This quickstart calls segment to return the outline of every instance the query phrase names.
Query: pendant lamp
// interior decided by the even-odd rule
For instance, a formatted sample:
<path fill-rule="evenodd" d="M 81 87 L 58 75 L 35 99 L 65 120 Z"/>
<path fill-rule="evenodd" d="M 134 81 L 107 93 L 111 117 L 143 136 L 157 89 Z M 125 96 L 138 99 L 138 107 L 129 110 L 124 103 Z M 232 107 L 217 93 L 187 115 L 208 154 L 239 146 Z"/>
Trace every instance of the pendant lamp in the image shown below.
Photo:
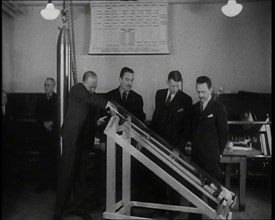
<path fill-rule="evenodd" d="M 237 15 L 242 11 L 243 7 L 242 5 L 237 3 L 236 0 L 228 0 L 228 3 L 221 8 L 222 11 L 224 15 L 228 16 L 229 17 L 233 17 Z"/>
<path fill-rule="evenodd" d="M 41 10 L 40 13 L 42 17 L 46 20 L 47 20 L 51 21 L 56 19 L 59 15 L 60 14 L 60 10 L 56 9 L 54 6 L 54 5 L 51 0 L 49 0 L 47 6 L 46 4 L 46 8 Z"/>

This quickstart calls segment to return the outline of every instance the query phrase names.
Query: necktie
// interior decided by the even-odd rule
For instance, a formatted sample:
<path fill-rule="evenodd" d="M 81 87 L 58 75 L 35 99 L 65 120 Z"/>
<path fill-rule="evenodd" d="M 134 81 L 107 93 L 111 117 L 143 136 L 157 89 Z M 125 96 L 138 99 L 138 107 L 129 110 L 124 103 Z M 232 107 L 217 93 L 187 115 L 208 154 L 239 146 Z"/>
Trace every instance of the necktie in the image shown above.
<path fill-rule="evenodd" d="M 4 117 L 5 113 L 5 106 L 2 106 L 2 114 Z"/>
<path fill-rule="evenodd" d="M 125 92 L 122 93 L 122 98 L 125 103 L 127 100 L 127 93 Z"/>
<path fill-rule="evenodd" d="M 200 112 L 203 112 L 203 102 L 201 100 L 200 105 Z"/>
<path fill-rule="evenodd" d="M 171 92 L 166 100 L 165 104 L 168 105 L 169 105 L 169 104 L 171 101 Z"/>

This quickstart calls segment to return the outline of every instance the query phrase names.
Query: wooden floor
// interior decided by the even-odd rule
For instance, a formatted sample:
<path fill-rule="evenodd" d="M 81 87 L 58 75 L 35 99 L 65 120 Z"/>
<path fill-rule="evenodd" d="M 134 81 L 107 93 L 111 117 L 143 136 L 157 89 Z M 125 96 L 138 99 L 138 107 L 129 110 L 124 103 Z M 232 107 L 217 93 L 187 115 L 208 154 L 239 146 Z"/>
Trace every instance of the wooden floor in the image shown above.
<path fill-rule="evenodd" d="M 36 185 L 35 176 L 30 172 L 30 168 L 26 168 L 25 170 L 18 171 L 18 173 L 12 176 L 8 175 L 2 177 L 2 220 L 50 220 L 53 214 L 53 210 L 55 199 L 55 192 L 50 190 L 39 194 L 35 193 L 34 192 Z M 245 211 L 238 211 L 238 202 L 232 211 L 233 214 L 232 219 L 272 219 L 271 204 L 271 177 L 256 177 L 248 175 L 247 181 L 246 202 L 246 207 Z M 94 220 L 102 220 L 102 213 L 104 210 L 104 205 L 90 208 L 90 213 Z M 231 190 L 237 194 L 238 192 L 238 181 L 233 178 Z M 68 217 L 64 220 L 78 220 L 81 218 L 75 217 Z"/>
<path fill-rule="evenodd" d="M 271 219 L 271 181 L 267 178 L 262 177 L 254 178 L 252 177 L 247 179 L 246 202 L 246 207 L 245 211 L 239 211 L 238 208 L 238 202 L 234 208 L 233 207 L 232 214 L 233 214 L 232 219 Z M 236 183 L 235 183 L 231 190 L 236 193 L 238 192 L 238 188 Z"/>

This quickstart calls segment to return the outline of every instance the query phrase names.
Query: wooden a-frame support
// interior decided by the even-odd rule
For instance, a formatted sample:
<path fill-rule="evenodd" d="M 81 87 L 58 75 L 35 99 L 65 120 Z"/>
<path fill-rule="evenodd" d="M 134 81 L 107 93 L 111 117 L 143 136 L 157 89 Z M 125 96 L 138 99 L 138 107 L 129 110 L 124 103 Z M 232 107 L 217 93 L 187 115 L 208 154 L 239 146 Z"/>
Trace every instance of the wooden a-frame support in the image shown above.
<path fill-rule="evenodd" d="M 207 186 L 201 186 L 199 179 L 187 170 L 175 163 L 171 167 L 210 199 L 218 203 L 216 211 L 176 179 L 138 150 L 135 146 L 131 145 L 131 138 L 135 139 L 143 146 L 150 150 L 154 149 L 150 143 L 148 143 L 137 135 L 131 128 L 131 121 L 130 117 L 122 125 L 118 125 L 119 120 L 119 116 L 113 116 L 104 130 L 107 137 L 107 159 L 107 176 L 106 183 L 107 187 L 106 196 L 106 210 L 103 214 L 104 219 L 152 219 L 150 218 L 132 216 L 130 212 L 132 207 L 137 207 L 168 210 L 190 213 L 200 213 L 205 215 L 212 219 L 232 219 L 232 214 L 229 209 L 236 202 L 231 200 L 231 192 L 222 186 L 222 192 L 217 199 L 212 195 L 214 190 Z M 192 203 L 196 207 L 170 205 L 135 201 L 132 201 L 130 197 L 131 193 L 131 156 L 135 157 L 136 159 L 153 172 L 174 189 L 182 196 Z M 117 202 L 116 197 L 116 143 L 122 148 L 122 199 Z M 161 159 L 168 165 L 174 162 L 165 158 L 165 154 Z M 117 134 L 118 131 L 122 131 L 122 135 Z"/>

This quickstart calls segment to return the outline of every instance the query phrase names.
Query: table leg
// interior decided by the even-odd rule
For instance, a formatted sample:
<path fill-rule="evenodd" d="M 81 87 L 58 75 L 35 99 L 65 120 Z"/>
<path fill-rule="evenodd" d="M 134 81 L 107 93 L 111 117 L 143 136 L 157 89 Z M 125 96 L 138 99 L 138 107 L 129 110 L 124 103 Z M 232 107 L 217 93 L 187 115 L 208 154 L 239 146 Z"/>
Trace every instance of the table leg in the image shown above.
<path fill-rule="evenodd" d="M 228 163 L 226 163 L 225 168 L 225 184 L 226 188 L 230 189 L 230 179 L 231 165 Z"/>
<path fill-rule="evenodd" d="M 246 191 L 246 164 L 247 162 L 246 157 L 242 157 L 240 161 L 240 168 L 239 177 L 240 181 L 239 194 L 239 209 L 240 211 L 244 211 L 245 209 Z"/>

